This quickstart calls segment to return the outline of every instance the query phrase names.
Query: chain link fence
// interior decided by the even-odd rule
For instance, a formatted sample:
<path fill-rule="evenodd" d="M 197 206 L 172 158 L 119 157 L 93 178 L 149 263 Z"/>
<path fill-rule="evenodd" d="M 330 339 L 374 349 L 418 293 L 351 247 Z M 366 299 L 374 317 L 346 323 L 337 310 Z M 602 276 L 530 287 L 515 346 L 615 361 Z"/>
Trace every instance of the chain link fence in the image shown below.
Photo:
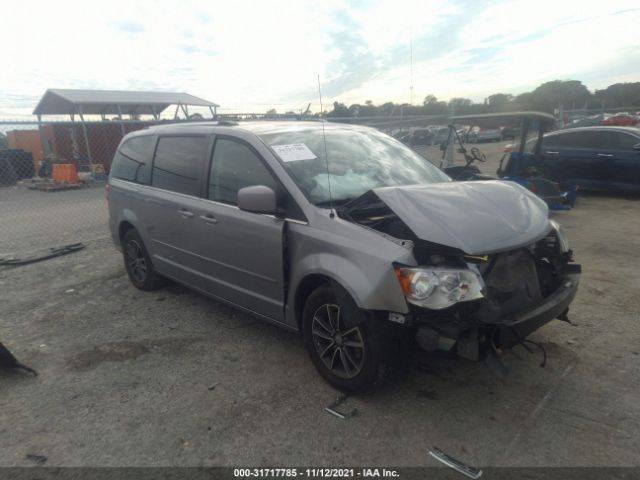
<path fill-rule="evenodd" d="M 60 122 L 42 123 L 27 121 L 0 121 L 0 259 L 18 258 L 45 253 L 51 248 L 108 237 L 107 208 L 104 196 L 104 187 L 112 158 L 123 135 L 131 131 L 147 127 L 147 122 L 132 122 L 125 124 L 110 122 Z"/>

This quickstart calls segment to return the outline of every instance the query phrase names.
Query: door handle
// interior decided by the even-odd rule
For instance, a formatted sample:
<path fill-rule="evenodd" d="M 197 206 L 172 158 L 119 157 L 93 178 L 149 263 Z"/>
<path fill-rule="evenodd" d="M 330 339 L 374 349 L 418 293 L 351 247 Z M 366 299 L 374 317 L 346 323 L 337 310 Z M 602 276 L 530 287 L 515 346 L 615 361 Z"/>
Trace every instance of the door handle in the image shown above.
<path fill-rule="evenodd" d="M 543 153 L 550 155 L 557 155 L 560 153 L 557 151 L 546 151 Z"/>
<path fill-rule="evenodd" d="M 181 209 L 177 212 L 184 218 L 192 218 L 194 215 L 194 213 L 185 209 Z"/>
<path fill-rule="evenodd" d="M 602 157 L 613 157 L 613 154 L 598 153 L 597 156 Z"/>
<path fill-rule="evenodd" d="M 211 215 L 201 215 L 199 218 L 205 222 L 211 224 L 216 224 L 218 223 L 218 219 Z"/>

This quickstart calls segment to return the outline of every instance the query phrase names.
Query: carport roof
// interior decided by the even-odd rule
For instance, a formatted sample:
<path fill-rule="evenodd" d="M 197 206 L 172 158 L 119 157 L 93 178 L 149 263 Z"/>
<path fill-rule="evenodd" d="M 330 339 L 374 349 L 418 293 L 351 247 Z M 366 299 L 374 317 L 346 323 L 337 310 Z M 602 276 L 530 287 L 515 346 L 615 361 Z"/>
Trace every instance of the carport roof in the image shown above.
<path fill-rule="evenodd" d="M 480 121 L 484 120 L 501 119 L 519 117 L 521 118 L 526 117 L 536 119 L 543 122 L 554 122 L 555 118 L 551 115 L 547 113 L 535 111 L 517 111 L 513 112 L 496 113 L 486 114 L 466 115 L 454 116 L 450 118 L 451 121 L 468 120 L 475 120 Z"/>
<path fill-rule="evenodd" d="M 89 115 L 112 114 L 144 114 L 157 115 L 170 106 L 179 104 L 189 106 L 220 107 L 216 104 L 186 93 L 176 92 L 132 91 L 104 90 L 62 89 L 48 89 L 40 100 L 33 113 L 37 115 L 68 115 L 81 113 Z"/>

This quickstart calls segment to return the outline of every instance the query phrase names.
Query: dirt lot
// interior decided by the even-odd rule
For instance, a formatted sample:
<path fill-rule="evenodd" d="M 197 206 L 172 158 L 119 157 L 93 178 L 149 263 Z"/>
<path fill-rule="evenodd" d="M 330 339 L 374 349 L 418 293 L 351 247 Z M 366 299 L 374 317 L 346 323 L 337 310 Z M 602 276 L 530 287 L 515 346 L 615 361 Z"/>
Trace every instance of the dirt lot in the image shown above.
<path fill-rule="evenodd" d="M 0 270 L 0 340 L 41 374 L 37 378 L 0 372 L 0 466 L 29 465 L 26 454 L 45 455 L 48 465 L 272 465 L 384 465 L 407 466 L 437 465 L 426 451 L 434 445 L 473 464 L 485 466 L 638 466 L 640 445 L 640 274 L 635 253 L 640 250 L 640 201 L 631 199 L 590 196 L 579 198 L 575 210 L 553 215 L 563 224 L 584 272 L 580 291 L 569 314 L 575 326 L 553 321 L 531 337 L 543 343 L 549 357 L 546 368 L 539 367 L 542 356 L 519 348 L 506 358 L 512 373 L 502 382 L 482 364 L 434 357 L 425 366 L 396 375 L 383 390 L 373 395 L 349 398 L 341 408 L 359 413 L 343 421 L 322 411 L 337 395 L 314 371 L 299 338 L 175 285 L 154 293 L 137 292 L 128 281 L 119 255 L 104 235 L 103 218 L 88 226 L 78 235 L 91 240 L 86 251 L 31 266 Z M 492 159 L 483 170 L 493 174 L 501 145 L 481 146 Z"/>

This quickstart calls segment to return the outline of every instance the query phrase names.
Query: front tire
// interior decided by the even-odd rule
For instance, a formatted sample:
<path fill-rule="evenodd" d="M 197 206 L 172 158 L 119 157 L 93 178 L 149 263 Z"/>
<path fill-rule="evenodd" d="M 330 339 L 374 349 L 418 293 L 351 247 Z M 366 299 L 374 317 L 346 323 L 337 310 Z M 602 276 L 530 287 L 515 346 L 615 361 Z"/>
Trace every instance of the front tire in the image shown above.
<path fill-rule="evenodd" d="M 383 360 L 384 349 L 376 319 L 369 313 L 358 309 L 354 301 L 345 293 L 339 302 L 331 286 L 318 287 L 307 299 L 303 312 L 303 332 L 304 342 L 315 367 L 325 380 L 340 391 L 355 393 L 366 391 L 381 385 L 389 369 Z"/>
<path fill-rule="evenodd" d="M 155 272 L 148 252 L 139 234 L 134 229 L 130 229 L 125 234 L 123 238 L 123 254 L 125 266 L 131 283 L 137 288 L 143 291 L 151 291 L 156 290 L 161 287 L 166 283 L 165 279 Z"/>

